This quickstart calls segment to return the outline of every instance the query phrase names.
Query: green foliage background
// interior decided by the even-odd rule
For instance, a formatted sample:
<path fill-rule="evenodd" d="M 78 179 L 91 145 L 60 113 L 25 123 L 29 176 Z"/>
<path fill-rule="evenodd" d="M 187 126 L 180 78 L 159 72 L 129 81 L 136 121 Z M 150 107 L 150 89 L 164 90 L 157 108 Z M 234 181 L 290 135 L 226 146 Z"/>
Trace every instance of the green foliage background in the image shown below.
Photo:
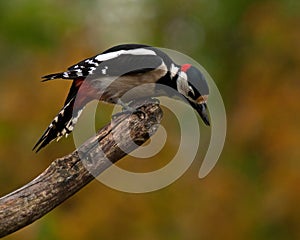
<path fill-rule="evenodd" d="M 300 92 L 300 54 L 299 1 L 293 0 L 256 1 L 252 0 L 188 0 L 159 0 L 91 0 L 87 1 L 71 0 L 12 0 L 0 1 L 0 194 L 3 195 L 25 184 L 45 169 L 52 160 L 75 149 L 71 138 L 52 144 L 38 154 L 31 152 L 32 146 L 63 104 L 69 84 L 65 81 L 55 81 L 43 84 L 39 82 L 40 76 L 62 70 L 81 59 L 91 56 L 113 45 L 126 42 L 138 42 L 173 49 L 191 56 L 205 67 L 214 79 L 223 96 L 227 110 L 228 130 L 226 145 L 217 165 L 210 175 L 201 180 L 196 177 L 203 155 L 200 151 L 198 158 L 184 176 L 170 186 L 157 192 L 139 195 L 117 192 L 95 181 L 66 202 L 38 221 L 22 230 L 5 238 L 10 240 L 24 239 L 64 239 L 189 239 L 300 239 L 300 195 L 299 152 L 300 128 L 299 100 Z M 160 157 L 137 163 L 134 159 L 127 158 L 121 165 L 127 168 L 137 164 L 136 171 L 144 171 L 166 164 L 170 152 L 176 152 L 176 142 L 166 146 Z M 99 126 L 109 121 L 107 115 L 112 108 L 103 105 L 103 115 L 99 119 Z M 171 118 L 163 120 L 176 127 L 176 122 Z M 170 136 L 175 139 L 177 133 Z"/>

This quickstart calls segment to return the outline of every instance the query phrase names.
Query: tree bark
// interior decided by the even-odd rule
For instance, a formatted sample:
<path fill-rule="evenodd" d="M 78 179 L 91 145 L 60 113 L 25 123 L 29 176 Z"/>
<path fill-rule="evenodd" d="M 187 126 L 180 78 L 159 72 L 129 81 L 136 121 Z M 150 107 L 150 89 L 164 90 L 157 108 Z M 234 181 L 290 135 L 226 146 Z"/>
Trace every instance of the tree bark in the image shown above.
<path fill-rule="evenodd" d="M 113 164 L 145 142 L 151 135 L 155 133 L 162 116 L 162 111 L 157 103 L 152 103 L 139 107 L 137 111 L 131 114 L 127 113 L 122 113 L 112 120 L 113 121 L 103 128 L 93 137 L 89 139 L 77 149 L 69 155 L 54 160 L 47 169 L 36 178 L 22 187 L 0 199 L 0 237 L 3 237 L 28 225 L 40 218 L 70 197 L 94 179 L 98 175 Z"/>

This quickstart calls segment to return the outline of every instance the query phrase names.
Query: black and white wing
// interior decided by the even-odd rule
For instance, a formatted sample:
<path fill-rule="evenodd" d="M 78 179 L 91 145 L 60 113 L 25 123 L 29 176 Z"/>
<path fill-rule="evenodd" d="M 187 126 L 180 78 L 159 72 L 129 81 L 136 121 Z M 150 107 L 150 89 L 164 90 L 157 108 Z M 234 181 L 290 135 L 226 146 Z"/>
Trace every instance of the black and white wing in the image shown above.
<path fill-rule="evenodd" d="M 141 73 L 145 72 L 150 71 L 160 66 L 164 60 L 161 55 L 164 54 L 163 58 L 169 58 L 163 53 L 153 48 L 149 47 L 145 45 L 133 44 L 122 45 L 116 46 L 107 50 L 102 53 L 86 59 L 68 68 L 67 71 L 58 73 L 50 74 L 43 77 L 44 81 L 61 78 L 74 80 L 78 78 L 92 77 L 93 75 L 97 75 L 94 77 L 109 76 L 118 76 L 123 75 L 127 73 Z"/>
<path fill-rule="evenodd" d="M 135 44 L 127 45 L 119 45 L 93 57 L 86 59 L 70 67 L 64 72 L 56 73 L 44 76 L 42 81 L 46 81 L 60 78 L 73 80 L 73 82 L 63 107 L 59 113 L 53 120 L 42 136 L 33 148 L 38 151 L 55 139 L 59 140 L 62 136 L 70 134 L 84 106 L 93 97 L 87 96 L 87 100 L 82 100 L 82 105 L 74 108 L 74 102 L 82 83 L 88 79 L 98 79 L 104 77 L 115 76 L 113 77 L 126 76 L 133 76 L 143 75 L 158 69 L 161 72 L 158 78 L 162 76 L 166 73 L 166 65 L 163 59 L 154 48 L 148 48 L 148 46 Z M 113 90 L 117 95 L 120 90 L 126 84 L 117 86 Z M 132 78 L 135 82 L 143 78 L 139 77 L 137 78 Z M 86 97 L 81 95 L 81 98 Z M 140 83 L 137 82 L 136 85 Z"/>

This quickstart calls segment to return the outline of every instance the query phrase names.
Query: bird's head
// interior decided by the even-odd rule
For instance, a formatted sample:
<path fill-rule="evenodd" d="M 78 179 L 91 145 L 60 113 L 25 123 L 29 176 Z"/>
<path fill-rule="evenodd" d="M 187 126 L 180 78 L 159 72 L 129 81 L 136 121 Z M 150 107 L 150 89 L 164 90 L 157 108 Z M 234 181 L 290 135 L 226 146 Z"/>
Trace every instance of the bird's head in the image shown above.
<path fill-rule="evenodd" d="M 177 85 L 177 91 L 183 95 L 187 100 L 192 107 L 196 110 L 205 124 L 209 126 L 210 124 L 209 118 L 207 112 L 207 107 L 206 102 L 208 98 L 209 92 L 209 88 L 205 78 L 203 74 L 195 67 L 189 64 L 183 64 L 178 72 Z"/>

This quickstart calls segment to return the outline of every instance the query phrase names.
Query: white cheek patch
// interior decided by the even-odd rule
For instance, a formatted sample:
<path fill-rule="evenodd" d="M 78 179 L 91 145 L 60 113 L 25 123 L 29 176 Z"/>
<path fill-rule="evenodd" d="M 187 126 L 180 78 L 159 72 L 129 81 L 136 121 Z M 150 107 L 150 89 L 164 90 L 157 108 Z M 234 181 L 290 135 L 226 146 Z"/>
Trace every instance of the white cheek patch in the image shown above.
<path fill-rule="evenodd" d="M 187 76 L 185 72 L 181 71 L 179 74 L 177 81 L 177 88 L 178 92 L 185 96 L 186 97 L 188 97 L 188 92 L 191 90 L 187 80 Z"/>
<path fill-rule="evenodd" d="M 175 66 L 172 62 L 170 71 L 171 77 L 171 78 L 175 77 L 175 76 L 178 72 L 179 71 L 179 67 Z"/>

